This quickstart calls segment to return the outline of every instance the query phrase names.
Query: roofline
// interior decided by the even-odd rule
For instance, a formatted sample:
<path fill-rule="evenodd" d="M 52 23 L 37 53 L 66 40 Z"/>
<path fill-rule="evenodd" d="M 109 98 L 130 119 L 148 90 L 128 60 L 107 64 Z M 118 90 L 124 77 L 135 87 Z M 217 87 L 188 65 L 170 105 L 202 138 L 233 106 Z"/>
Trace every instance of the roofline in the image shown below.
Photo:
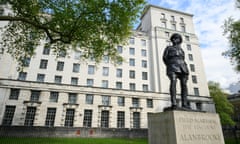
<path fill-rule="evenodd" d="M 173 12 L 182 14 L 187 15 L 193 17 L 193 14 L 186 13 L 181 11 L 173 10 L 174 9 L 165 8 L 163 7 L 150 4 L 148 5 L 144 8 L 144 11 L 141 17 L 139 18 L 142 19 L 146 13 L 151 7 L 159 9 L 163 9 L 168 11 L 172 11 Z"/>

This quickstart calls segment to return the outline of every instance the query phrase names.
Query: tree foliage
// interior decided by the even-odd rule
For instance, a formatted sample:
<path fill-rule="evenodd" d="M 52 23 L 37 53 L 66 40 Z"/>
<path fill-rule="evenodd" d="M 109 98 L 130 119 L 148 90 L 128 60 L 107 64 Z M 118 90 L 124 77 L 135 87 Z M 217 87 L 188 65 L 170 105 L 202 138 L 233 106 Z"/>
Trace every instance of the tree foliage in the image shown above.
<path fill-rule="evenodd" d="M 227 99 L 227 94 L 222 91 L 220 87 L 219 83 L 217 83 L 210 81 L 208 84 L 209 89 L 211 97 L 212 97 L 215 104 L 216 110 L 219 115 L 220 119 L 222 125 L 233 125 L 236 123 L 231 119 L 231 115 L 233 114 L 233 106 Z"/>
<path fill-rule="evenodd" d="M 145 0 L 66 0 L 2 0 L 2 6 L 8 6 L 12 10 L 11 14 L 0 16 L 0 21 L 9 21 L 7 25 L 3 28 L 2 39 L 2 45 L 6 50 L 9 53 L 20 63 L 26 58 L 34 55 L 36 47 L 40 45 L 47 37 L 47 41 L 44 41 L 45 46 L 50 47 L 57 55 L 62 51 L 66 51 L 70 49 L 81 50 L 83 58 L 94 57 L 98 63 L 104 55 L 108 55 L 113 62 L 121 60 L 121 58 L 118 54 L 115 48 L 117 44 L 124 43 L 131 33 L 134 23 L 145 5 Z"/>
<path fill-rule="evenodd" d="M 240 20 L 236 20 L 236 21 L 232 18 L 231 17 L 226 20 L 225 21 L 223 27 L 224 31 L 224 35 L 226 35 L 229 41 L 230 47 L 228 50 L 223 53 L 224 56 L 229 57 L 232 63 L 235 67 L 235 70 L 238 72 L 240 72 Z M 236 5 L 240 10 L 240 0 L 236 0 Z"/>

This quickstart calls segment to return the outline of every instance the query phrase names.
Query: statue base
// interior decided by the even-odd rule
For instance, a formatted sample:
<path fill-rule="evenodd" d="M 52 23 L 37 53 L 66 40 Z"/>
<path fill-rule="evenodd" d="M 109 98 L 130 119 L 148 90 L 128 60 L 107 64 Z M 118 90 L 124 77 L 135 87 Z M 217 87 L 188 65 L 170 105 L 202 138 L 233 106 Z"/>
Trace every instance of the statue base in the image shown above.
<path fill-rule="evenodd" d="M 159 113 L 148 113 L 148 144 L 224 144 L 224 140 L 222 131 L 220 121 L 218 114 L 212 113 L 197 112 L 178 110 L 169 110 Z"/>

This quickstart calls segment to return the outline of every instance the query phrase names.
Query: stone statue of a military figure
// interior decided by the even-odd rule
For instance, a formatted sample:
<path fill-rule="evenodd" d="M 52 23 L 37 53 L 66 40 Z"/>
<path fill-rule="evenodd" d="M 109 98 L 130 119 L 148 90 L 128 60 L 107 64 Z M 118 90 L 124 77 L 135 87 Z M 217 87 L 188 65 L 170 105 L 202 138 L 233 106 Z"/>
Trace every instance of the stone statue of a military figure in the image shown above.
<path fill-rule="evenodd" d="M 185 55 L 183 49 L 181 48 L 182 38 L 180 34 L 174 33 L 170 38 L 172 44 L 171 46 L 167 46 L 164 52 L 163 59 L 164 62 L 167 68 L 167 76 L 169 77 L 170 81 L 170 90 L 171 100 L 172 106 L 170 107 L 174 109 L 177 108 L 176 93 L 176 87 L 177 79 L 181 80 L 180 81 L 181 91 L 181 100 L 182 108 L 186 108 L 189 109 L 187 102 L 187 94 L 188 96 L 187 87 L 187 83 L 189 72 L 187 66 L 187 65 L 184 60 L 185 59 Z"/>

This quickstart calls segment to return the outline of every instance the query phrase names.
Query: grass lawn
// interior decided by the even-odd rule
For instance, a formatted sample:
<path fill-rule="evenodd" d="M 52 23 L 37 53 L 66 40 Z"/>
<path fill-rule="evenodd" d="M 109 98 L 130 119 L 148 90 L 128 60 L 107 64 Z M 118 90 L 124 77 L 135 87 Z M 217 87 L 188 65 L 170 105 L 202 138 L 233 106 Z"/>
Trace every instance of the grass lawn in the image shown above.
<path fill-rule="evenodd" d="M 147 139 L 132 139 L 108 138 L 0 138 L 0 144 L 148 144 Z"/>

